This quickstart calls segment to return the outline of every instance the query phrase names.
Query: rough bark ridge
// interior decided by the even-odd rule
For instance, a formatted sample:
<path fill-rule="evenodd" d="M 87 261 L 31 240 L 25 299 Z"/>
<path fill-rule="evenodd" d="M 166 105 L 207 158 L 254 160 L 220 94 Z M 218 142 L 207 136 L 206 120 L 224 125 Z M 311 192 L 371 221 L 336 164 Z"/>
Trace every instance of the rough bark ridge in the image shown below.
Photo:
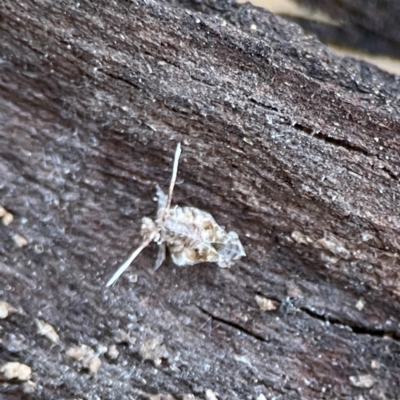
<path fill-rule="evenodd" d="M 109 399 L 204 398 L 208 388 L 220 399 L 351 399 L 392 399 L 400 397 L 399 215 L 398 210 L 400 160 L 399 79 L 362 62 L 334 57 L 315 38 L 305 36 L 299 27 L 249 5 L 239 6 L 227 1 L 210 2 L 102 1 L 3 1 L 0 6 L 0 144 L 1 204 L 14 215 L 14 223 L 0 228 L 0 296 L 25 313 L 16 313 L 1 321 L 0 360 L 22 362 L 32 367 L 36 389 L 29 395 L 19 382 L 1 382 L 2 398 L 75 399 Z M 155 183 L 167 188 L 175 144 L 182 140 L 183 151 L 174 203 L 192 205 L 211 212 L 219 223 L 238 232 L 249 255 L 227 271 L 208 264 L 179 269 L 168 262 L 152 274 L 156 247 L 148 248 L 114 287 L 104 290 L 105 281 L 138 242 L 140 217 L 154 214 Z M 92 376 L 66 354 L 67 347 L 86 344 L 98 352 L 103 366 Z M 36 331 L 36 318 L 51 324 L 59 333 L 61 344 L 53 345 Z M 254 296 L 269 298 L 278 309 L 262 312 Z M 17 247 L 12 237 L 16 232 L 28 239 L 27 247 Z M 117 360 L 102 353 L 114 343 L 120 353 Z"/>

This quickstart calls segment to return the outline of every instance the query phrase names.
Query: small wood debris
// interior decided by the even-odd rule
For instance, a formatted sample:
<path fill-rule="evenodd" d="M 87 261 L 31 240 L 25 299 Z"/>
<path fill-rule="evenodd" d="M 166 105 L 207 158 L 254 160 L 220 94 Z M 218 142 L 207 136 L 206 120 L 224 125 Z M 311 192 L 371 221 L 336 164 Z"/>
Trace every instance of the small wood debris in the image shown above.
<path fill-rule="evenodd" d="M 299 286 L 294 282 L 292 281 L 288 281 L 286 284 L 287 292 L 287 296 L 289 296 L 291 298 L 301 298 L 303 297 L 303 293 Z"/>
<path fill-rule="evenodd" d="M 8 226 L 12 223 L 14 218 L 13 214 L 7 212 L 3 215 L 2 219 L 2 223 L 6 226 Z"/>
<path fill-rule="evenodd" d="M 253 366 L 249 358 L 244 355 L 234 354 L 233 356 L 235 360 L 248 366 L 251 368 L 253 368 Z"/>
<path fill-rule="evenodd" d="M 23 392 L 26 394 L 31 394 L 35 392 L 37 385 L 36 383 L 30 380 L 29 380 L 23 383 Z"/>
<path fill-rule="evenodd" d="M 151 395 L 149 396 L 149 400 L 177 400 L 173 396 L 169 394 L 165 395 L 161 395 L 159 394 L 157 395 Z"/>
<path fill-rule="evenodd" d="M 90 373 L 95 374 L 97 373 L 100 368 L 102 363 L 99 357 L 95 356 L 97 357 L 92 358 L 90 361 L 88 369 L 89 369 Z"/>
<path fill-rule="evenodd" d="M 255 297 L 257 304 L 262 311 L 272 311 L 277 309 L 279 307 L 278 306 L 277 302 L 262 296 L 256 295 Z"/>
<path fill-rule="evenodd" d="M 161 364 L 163 358 L 168 358 L 168 353 L 165 344 L 163 344 L 163 336 L 157 336 L 155 337 L 148 337 L 142 341 L 140 345 L 139 352 L 140 356 L 145 360 L 152 360 L 155 365 L 157 366 Z"/>
<path fill-rule="evenodd" d="M 298 244 L 302 244 L 306 245 L 314 243 L 313 242 L 313 240 L 308 236 L 299 231 L 293 231 L 291 234 L 292 239 L 296 241 Z"/>
<path fill-rule="evenodd" d="M 11 306 L 8 302 L 4 301 L 0 301 L 0 319 L 4 319 L 8 317 L 10 314 L 18 312 L 18 310 Z"/>
<path fill-rule="evenodd" d="M 182 400 L 196 400 L 195 396 L 192 394 L 184 394 L 182 398 Z"/>
<path fill-rule="evenodd" d="M 97 373 L 101 365 L 101 361 L 100 359 L 93 349 L 88 346 L 84 345 L 80 345 L 79 347 L 71 347 L 66 350 L 66 355 L 78 361 L 84 367 L 82 368 L 88 369 L 90 373 L 95 374 Z"/>
<path fill-rule="evenodd" d="M 47 323 L 39 319 L 36 319 L 35 321 L 37 328 L 37 333 L 47 338 L 52 342 L 56 344 L 60 344 L 60 340 L 59 336 L 55 330 L 54 327 Z"/>
<path fill-rule="evenodd" d="M 115 334 L 114 337 L 115 342 L 119 344 L 124 343 L 128 344 L 131 343 L 135 343 L 136 341 L 136 339 L 135 338 L 131 338 L 129 334 L 123 330 L 122 329 L 118 329 Z"/>
<path fill-rule="evenodd" d="M 15 379 L 21 381 L 26 381 L 30 379 L 32 371 L 30 367 L 24 364 L 17 362 L 9 362 L 5 364 L 0 368 L 0 373 L 4 375 L 4 379 L 9 380 Z"/>
<path fill-rule="evenodd" d="M 6 216 L 7 212 L 5 208 L 1 206 L 0 207 L 0 218 L 2 218 L 5 214 Z"/>
<path fill-rule="evenodd" d="M 118 358 L 119 354 L 119 352 L 116 345 L 114 343 L 113 345 L 109 346 L 106 354 L 110 359 L 114 360 Z"/>
<path fill-rule="evenodd" d="M 374 377 L 368 374 L 364 374 L 366 375 L 350 376 L 349 378 L 351 385 L 358 388 L 371 388 L 374 384 L 376 382 Z"/>
<path fill-rule="evenodd" d="M 128 275 L 127 279 L 128 278 L 129 283 L 137 283 L 138 279 L 138 274 L 130 274 L 132 275 Z"/>
<path fill-rule="evenodd" d="M 330 237 L 325 237 L 315 241 L 314 246 L 316 248 L 322 248 L 327 250 L 333 254 L 341 258 L 345 259 L 349 259 L 351 255 L 351 253 L 344 245 L 341 241 L 332 235 L 328 236 Z"/>
<path fill-rule="evenodd" d="M 9 303 L 8 303 L 4 301 L 0 301 L 0 319 L 4 319 L 8 317 L 9 313 L 10 307 Z"/>
<path fill-rule="evenodd" d="M 21 235 L 17 233 L 15 234 L 14 234 L 12 238 L 15 244 L 19 247 L 24 247 L 28 245 L 28 242 L 26 238 Z"/>
<path fill-rule="evenodd" d="M 365 303 L 363 299 L 359 299 L 356 304 L 355 307 L 360 311 L 362 311 L 364 309 Z"/>
<path fill-rule="evenodd" d="M 339 239 L 333 235 L 334 234 L 329 233 L 324 237 L 314 241 L 312 238 L 306 235 L 299 231 L 293 231 L 291 234 L 291 238 L 297 242 L 298 244 L 311 245 L 315 248 L 319 249 L 323 249 L 328 251 L 339 258 L 348 259 L 351 257 L 351 253 Z"/>
<path fill-rule="evenodd" d="M 381 368 L 381 363 L 380 363 L 376 360 L 372 360 L 371 363 L 371 368 L 373 369 L 377 369 Z"/>
<path fill-rule="evenodd" d="M 215 394 L 211 389 L 207 389 L 205 392 L 206 399 L 209 400 L 218 400 L 218 399 Z"/>
<path fill-rule="evenodd" d="M 365 232 L 365 231 L 361 233 L 361 238 L 363 242 L 367 242 L 375 238 L 374 237 L 374 236 L 368 232 Z"/>

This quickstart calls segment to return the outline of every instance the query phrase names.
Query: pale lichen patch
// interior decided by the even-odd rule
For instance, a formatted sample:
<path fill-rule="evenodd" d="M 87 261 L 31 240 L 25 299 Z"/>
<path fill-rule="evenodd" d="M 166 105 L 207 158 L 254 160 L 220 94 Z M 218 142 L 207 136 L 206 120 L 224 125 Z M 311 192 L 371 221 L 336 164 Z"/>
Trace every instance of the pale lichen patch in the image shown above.
<path fill-rule="evenodd" d="M 84 345 L 79 345 L 81 346 L 67 348 L 66 352 L 67 356 L 76 360 L 81 364 L 83 368 L 88 369 L 90 373 L 95 374 L 97 373 L 102 363 L 98 356 L 93 349 L 88 346 Z"/>
<path fill-rule="evenodd" d="M 55 344 L 59 344 L 60 340 L 59 336 L 53 326 L 39 319 L 36 319 L 35 321 L 37 329 L 37 333 L 45 337 Z"/>
<path fill-rule="evenodd" d="M 278 307 L 277 302 L 275 301 L 259 295 L 257 295 L 256 294 L 255 299 L 259 308 L 263 311 L 272 311 L 277 309 Z"/>
<path fill-rule="evenodd" d="M 17 362 L 9 362 L 5 364 L 0 368 L 0 372 L 3 376 L 5 380 L 10 380 L 15 379 L 21 381 L 27 381 L 30 379 L 32 372 L 31 368 L 27 365 Z"/>

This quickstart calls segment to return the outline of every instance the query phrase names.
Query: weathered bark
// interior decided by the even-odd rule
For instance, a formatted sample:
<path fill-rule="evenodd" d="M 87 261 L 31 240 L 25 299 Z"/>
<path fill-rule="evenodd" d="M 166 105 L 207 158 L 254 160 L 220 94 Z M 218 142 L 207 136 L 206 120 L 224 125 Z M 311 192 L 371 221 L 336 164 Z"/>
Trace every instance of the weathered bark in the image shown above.
<path fill-rule="evenodd" d="M 223 2 L 207 3 L 53 1 L 3 1 L 0 6 L 0 50 L 1 54 L 0 109 L 1 204 L 15 215 L 13 224 L 1 227 L 0 296 L 25 311 L 1 321 L 0 359 L 30 364 L 37 387 L 33 394 L 22 394 L 21 384 L 1 383 L 2 398 L 67 399 L 71 398 L 146 399 L 156 394 L 182 399 L 191 394 L 202 400 L 206 389 L 212 389 L 219 399 L 256 399 L 261 393 L 268 399 L 393 399 L 400 396 L 399 214 L 398 209 L 400 160 L 398 78 L 359 61 L 335 58 L 316 39 L 304 36 L 300 28 L 260 9 Z M 156 246 L 148 247 L 114 288 L 105 290 L 104 283 L 137 243 L 141 216 L 154 214 L 156 206 L 153 200 L 156 182 L 167 188 L 175 144 L 182 140 L 183 152 L 174 199 L 175 203 L 191 205 L 211 212 L 219 223 L 238 231 L 248 255 L 228 271 L 209 264 L 180 269 L 169 262 L 152 274 Z M 101 354 L 103 365 L 93 377 L 65 354 L 66 348 L 80 344 L 109 346 L 116 343 L 121 355 L 114 361 Z M 49 322 L 60 334 L 61 345 L 53 345 L 36 332 L 35 318 Z M 261 312 L 254 296 L 272 298 L 280 308 Z M 369 375 L 376 381 L 371 388 L 356 388 L 359 375 Z M 28 239 L 29 246 L 18 248 L 11 237 L 17 232 Z M 121 339 L 124 330 L 130 338 Z"/>

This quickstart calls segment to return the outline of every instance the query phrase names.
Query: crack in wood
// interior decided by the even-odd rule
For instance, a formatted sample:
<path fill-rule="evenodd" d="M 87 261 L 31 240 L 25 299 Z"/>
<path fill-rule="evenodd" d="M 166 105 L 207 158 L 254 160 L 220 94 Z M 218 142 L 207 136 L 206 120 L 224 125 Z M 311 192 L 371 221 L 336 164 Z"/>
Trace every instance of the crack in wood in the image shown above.
<path fill-rule="evenodd" d="M 268 342 L 264 337 L 256 333 L 255 333 L 248 329 L 243 327 L 240 325 L 234 322 L 215 315 L 209 311 L 200 306 L 196 305 L 197 308 L 204 314 L 211 318 L 211 319 L 226 325 L 230 327 L 254 338 L 257 340 L 264 342 Z"/>
<path fill-rule="evenodd" d="M 279 312 L 285 314 L 291 313 L 294 310 L 299 310 L 303 312 L 312 318 L 316 319 L 323 322 L 328 322 L 332 325 L 338 325 L 346 327 L 350 329 L 354 334 L 361 335 L 367 335 L 381 338 L 389 336 L 395 341 L 400 343 L 400 335 L 394 331 L 390 331 L 382 329 L 375 329 L 344 322 L 338 318 L 330 317 L 322 313 L 320 313 L 305 306 L 300 306 L 296 300 L 296 298 L 291 298 L 289 297 L 282 300 L 276 297 L 270 295 L 266 295 L 262 292 L 256 291 L 255 294 L 269 299 L 280 303 Z M 287 302 L 292 306 L 292 310 L 287 311 Z"/>
<path fill-rule="evenodd" d="M 141 88 L 140 86 L 128 79 L 121 76 L 118 76 L 109 72 L 103 71 L 105 70 L 98 69 L 98 72 L 102 72 L 105 75 L 113 79 L 124 83 L 135 88 L 136 89 L 140 90 Z"/>
<path fill-rule="evenodd" d="M 303 125 L 296 122 L 293 126 L 295 129 L 303 132 L 325 142 L 333 145 L 337 147 L 344 148 L 350 152 L 355 151 L 369 157 L 373 156 L 379 158 L 377 154 L 371 154 L 365 149 L 359 146 L 350 143 L 344 139 L 340 139 L 325 135 L 321 132 L 313 133 L 312 128 Z M 398 180 L 398 173 L 391 171 L 387 166 L 383 166 L 382 170 L 387 173 L 388 176 L 393 179 L 397 182 Z"/>
<path fill-rule="evenodd" d="M 308 308 L 303 306 L 298 308 L 300 310 L 305 313 L 311 317 L 319 320 L 324 322 L 328 322 L 333 325 L 339 325 L 347 327 L 354 333 L 358 335 L 367 335 L 382 338 L 386 336 L 390 336 L 394 340 L 397 342 L 400 342 L 400 336 L 394 331 L 386 331 L 383 329 L 376 329 L 360 326 L 354 325 L 344 322 L 337 318 L 326 316 L 328 315 L 321 314 Z"/>
<path fill-rule="evenodd" d="M 351 152 L 354 151 L 358 152 L 366 156 L 371 156 L 371 154 L 366 150 L 359 146 L 354 145 L 350 143 L 344 139 L 340 139 L 328 136 L 320 132 L 313 133 L 313 132 L 310 128 L 298 123 L 296 123 L 292 126 L 296 129 L 308 134 L 310 134 L 315 138 L 323 141 L 330 144 L 334 145 L 334 146 L 343 148 Z"/>

